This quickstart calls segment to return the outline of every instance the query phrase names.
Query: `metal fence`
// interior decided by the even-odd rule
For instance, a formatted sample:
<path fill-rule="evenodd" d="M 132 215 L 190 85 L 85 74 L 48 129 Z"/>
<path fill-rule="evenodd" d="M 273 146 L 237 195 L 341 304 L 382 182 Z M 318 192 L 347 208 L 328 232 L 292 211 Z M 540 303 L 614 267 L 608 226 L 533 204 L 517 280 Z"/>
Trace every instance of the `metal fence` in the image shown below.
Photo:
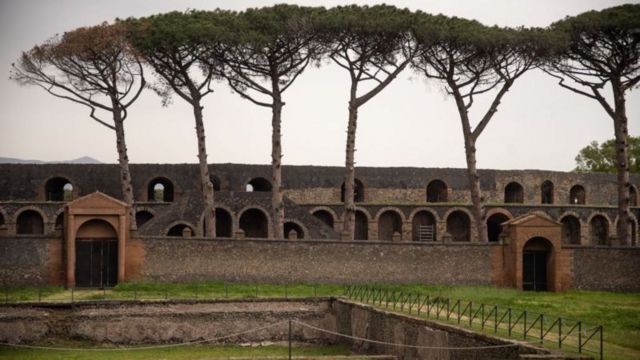
<path fill-rule="evenodd" d="M 390 290 L 378 287 L 362 285 L 345 286 L 344 293 L 347 298 L 392 310 L 456 324 L 472 329 L 476 329 L 515 339 L 536 340 L 542 345 L 581 353 L 589 353 L 603 360 L 603 339 L 604 333 L 602 325 L 590 325 L 582 321 L 563 317 L 556 318 L 526 310 L 517 310 L 510 307 L 505 308 L 494 305 L 488 305 L 444 297 Z"/>

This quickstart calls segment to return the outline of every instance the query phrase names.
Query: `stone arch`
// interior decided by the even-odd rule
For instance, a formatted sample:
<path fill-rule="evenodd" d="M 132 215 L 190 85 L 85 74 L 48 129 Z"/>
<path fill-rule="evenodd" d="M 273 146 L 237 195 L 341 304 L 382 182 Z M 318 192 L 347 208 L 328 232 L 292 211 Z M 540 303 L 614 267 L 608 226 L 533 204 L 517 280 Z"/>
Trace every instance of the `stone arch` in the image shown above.
<path fill-rule="evenodd" d="M 582 225 L 581 221 L 579 217 L 576 213 L 572 212 L 565 212 L 560 218 L 559 220 L 562 224 L 562 240 L 561 238 L 562 244 L 566 244 L 577 245 L 581 243 L 581 231 Z"/>
<path fill-rule="evenodd" d="M 354 240 L 369 240 L 369 232 L 368 227 L 371 217 L 367 210 L 363 208 L 357 208 L 355 215 L 355 223 Z"/>
<path fill-rule="evenodd" d="M 271 221 L 269 213 L 260 207 L 256 206 L 244 208 L 238 215 L 238 228 L 244 231 L 245 237 L 250 238 L 268 238 L 270 233 L 269 228 Z"/>
<path fill-rule="evenodd" d="M 65 215 L 64 212 L 64 208 L 61 208 L 56 214 L 54 225 L 54 231 L 57 230 L 62 230 L 64 227 L 64 219 Z"/>
<path fill-rule="evenodd" d="M 638 242 L 638 237 L 637 239 L 638 233 L 637 229 L 638 227 L 638 223 L 637 219 L 633 213 L 629 213 L 629 219 L 631 231 L 631 246 L 636 246 Z M 619 220 L 619 216 L 616 216 L 612 229 L 617 229 L 618 224 Z"/>
<path fill-rule="evenodd" d="M 569 196 L 569 204 L 573 204 L 582 205 L 586 204 L 586 193 L 585 189 L 582 185 L 576 184 L 577 185 L 573 185 L 570 189 Z"/>
<path fill-rule="evenodd" d="M 590 230 L 590 240 L 592 245 L 609 245 L 609 237 L 611 226 L 611 222 L 607 215 L 603 213 L 595 213 L 590 216 L 588 221 Z"/>
<path fill-rule="evenodd" d="M 410 215 L 411 222 L 412 226 L 412 241 L 422 241 L 427 239 L 421 239 L 420 234 L 420 226 L 432 226 L 433 233 L 432 238 L 434 242 L 437 238 L 437 227 L 438 217 L 436 213 L 429 209 L 421 207 L 422 208 L 415 209 Z"/>
<path fill-rule="evenodd" d="M 334 229 L 337 216 L 335 212 L 331 209 L 327 207 L 315 207 L 309 212 L 316 218 L 331 228 Z"/>
<path fill-rule="evenodd" d="M 448 214 L 446 218 L 446 228 L 447 233 L 451 236 L 451 240 L 455 242 L 469 242 L 471 239 L 471 218 L 468 212 L 460 209 L 456 210 L 451 210 Z"/>
<path fill-rule="evenodd" d="M 529 291 L 545 291 L 554 289 L 555 263 L 555 257 L 553 243 L 546 238 L 537 236 L 529 239 L 524 244 L 522 254 L 522 290 Z"/>
<path fill-rule="evenodd" d="M 220 191 L 222 187 L 220 178 L 216 175 L 214 174 L 210 174 L 210 182 L 212 183 L 214 191 Z"/>
<path fill-rule="evenodd" d="M 284 234 L 285 238 L 289 239 L 289 234 L 292 230 L 296 232 L 296 239 L 305 239 L 309 233 L 306 227 L 300 222 L 296 220 L 289 219 L 285 219 L 283 226 Z"/>
<path fill-rule="evenodd" d="M 354 180 L 354 202 L 364 202 L 365 200 L 365 185 L 360 179 L 356 178 Z M 341 202 L 345 202 L 345 184 L 343 181 L 341 188 Z"/>
<path fill-rule="evenodd" d="M 427 191 L 426 200 L 428 202 L 436 203 L 443 202 L 448 202 L 448 188 L 447 184 L 443 181 L 439 179 L 436 179 L 429 182 L 427 186 L 426 193 Z"/>
<path fill-rule="evenodd" d="M 549 180 L 545 180 L 541 185 L 540 191 L 541 195 L 541 204 L 553 204 L 554 202 L 554 186 L 553 182 Z"/>
<path fill-rule="evenodd" d="M 500 208 L 489 209 L 486 216 L 488 241 L 491 242 L 498 242 L 502 233 L 502 228 L 501 224 L 513 218 L 512 214 L 508 210 Z"/>
<path fill-rule="evenodd" d="M 234 230 L 233 227 L 234 222 L 233 213 L 231 209 L 227 207 L 223 206 L 218 206 L 215 208 L 216 226 L 216 237 L 226 237 L 230 238 L 233 237 Z M 205 224 L 203 216 L 203 225 Z"/>
<path fill-rule="evenodd" d="M 33 206 L 29 206 L 19 209 L 15 214 L 16 234 L 20 235 L 25 234 L 45 234 L 45 227 L 49 222 L 47 217 L 41 209 Z"/>
<path fill-rule="evenodd" d="M 636 187 L 632 183 L 629 190 L 630 204 L 631 207 L 637 207 L 638 205 L 638 191 Z"/>
<path fill-rule="evenodd" d="M 118 232 L 116 227 L 112 223 L 101 218 L 88 218 L 79 225 L 75 234 L 74 244 L 75 248 L 75 281 L 77 286 L 82 287 L 110 287 L 115 286 L 118 280 L 119 256 Z"/>
<path fill-rule="evenodd" d="M 175 221 L 166 228 L 164 232 L 165 236 L 176 237 L 184 237 L 184 233 L 185 229 L 189 229 L 191 232 L 191 236 L 195 236 L 195 226 L 189 222 L 183 221 Z"/>
<path fill-rule="evenodd" d="M 147 207 L 139 207 L 141 208 L 136 208 L 135 218 L 136 222 L 136 226 L 139 228 L 151 220 L 156 216 L 156 212 L 153 210 Z"/>
<path fill-rule="evenodd" d="M 45 181 L 44 188 L 44 197 L 45 201 L 68 201 L 73 199 L 73 193 L 74 187 L 73 182 L 64 176 L 54 176 L 49 178 Z"/>
<path fill-rule="evenodd" d="M 147 201 L 152 202 L 154 201 L 159 202 L 173 202 L 175 199 L 175 189 L 174 182 L 170 179 L 161 175 L 160 177 L 155 177 L 148 181 L 147 186 Z"/>
<path fill-rule="evenodd" d="M 271 182 L 263 177 L 255 177 L 257 178 L 253 178 L 248 181 L 245 187 L 245 191 L 250 192 L 268 192 L 272 191 L 272 186 Z"/>
<path fill-rule="evenodd" d="M 402 237 L 402 229 L 404 221 L 405 221 L 404 216 L 400 210 L 396 208 L 392 207 L 386 207 L 377 212 L 376 221 L 378 225 L 378 240 L 387 241 L 392 241 L 394 233 L 399 233 Z"/>
<path fill-rule="evenodd" d="M 521 184 L 514 181 L 507 184 L 504 189 L 504 203 L 520 203 L 520 204 L 524 202 L 524 190 Z"/>
<path fill-rule="evenodd" d="M 0 207 L 0 227 L 1 227 L 5 225 L 8 218 L 6 213 L 4 209 Z"/>

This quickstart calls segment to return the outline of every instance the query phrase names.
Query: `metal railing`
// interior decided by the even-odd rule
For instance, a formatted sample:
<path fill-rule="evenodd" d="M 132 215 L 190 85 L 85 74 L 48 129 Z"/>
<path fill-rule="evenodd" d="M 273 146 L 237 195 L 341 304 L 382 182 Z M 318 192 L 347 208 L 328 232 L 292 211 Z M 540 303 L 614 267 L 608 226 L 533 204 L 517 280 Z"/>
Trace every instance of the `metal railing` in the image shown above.
<path fill-rule="evenodd" d="M 380 307 L 427 318 L 449 322 L 472 329 L 476 329 L 515 339 L 536 340 L 542 345 L 581 353 L 589 353 L 603 360 L 604 353 L 603 342 L 604 334 L 603 325 L 592 326 L 582 321 L 563 317 L 556 318 L 529 311 L 483 304 L 444 297 L 391 290 L 373 286 L 359 285 L 351 285 L 344 288 L 344 296 L 350 299 Z"/>

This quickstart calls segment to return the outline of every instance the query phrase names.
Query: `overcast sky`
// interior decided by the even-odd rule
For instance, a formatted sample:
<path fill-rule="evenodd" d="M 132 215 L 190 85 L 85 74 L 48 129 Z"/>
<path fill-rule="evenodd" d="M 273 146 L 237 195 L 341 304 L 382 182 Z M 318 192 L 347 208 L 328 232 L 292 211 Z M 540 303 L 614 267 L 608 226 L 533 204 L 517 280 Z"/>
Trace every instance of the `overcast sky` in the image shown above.
<path fill-rule="evenodd" d="M 272 1 L 211 1 L 125 0 L 94 1 L 80 0 L 0 0 L 0 69 L 5 74 L 0 82 L 0 156 L 51 161 L 90 156 L 107 163 L 116 163 L 115 133 L 90 119 L 86 108 L 68 101 L 55 98 L 38 88 L 20 86 L 9 79 L 10 64 L 24 51 L 58 33 L 119 18 L 143 16 L 174 10 L 223 8 L 236 10 L 272 5 Z M 613 137 L 613 122 L 596 102 L 560 88 L 553 79 L 538 71 L 531 71 L 523 76 L 504 98 L 498 112 L 477 142 L 479 168 L 572 170 L 577 151 L 593 140 L 602 141 Z M 356 146 L 356 164 L 365 166 L 466 167 L 460 122 L 453 100 L 445 94 L 440 83 L 425 80 L 416 73 L 405 71 L 388 87 L 360 110 Z M 347 71 L 326 63 L 322 68 L 308 68 L 284 94 L 283 133 L 283 164 L 343 166 L 346 136 L 348 85 Z M 234 94 L 222 83 L 203 101 L 209 163 L 270 163 L 270 110 L 258 107 Z M 167 107 L 162 107 L 160 99 L 148 90 L 130 110 L 125 126 L 130 162 L 135 163 L 195 163 L 197 152 L 194 122 L 190 108 L 178 97 Z M 416 10 L 475 19 L 487 25 L 514 26 L 546 26 L 554 21 L 592 9 L 602 9 L 631 1 L 577 0 L 408 0 L 386 2 Z M 627 103 L 630 134 L 640 135 L 640 96 L 638 89 L 628 94 Z M 375 4 L 379 1 L 288 1 L 303 5 Z M 471 119 L 478 119 L 488 103 L 479 101 L 474 104 Z"/>

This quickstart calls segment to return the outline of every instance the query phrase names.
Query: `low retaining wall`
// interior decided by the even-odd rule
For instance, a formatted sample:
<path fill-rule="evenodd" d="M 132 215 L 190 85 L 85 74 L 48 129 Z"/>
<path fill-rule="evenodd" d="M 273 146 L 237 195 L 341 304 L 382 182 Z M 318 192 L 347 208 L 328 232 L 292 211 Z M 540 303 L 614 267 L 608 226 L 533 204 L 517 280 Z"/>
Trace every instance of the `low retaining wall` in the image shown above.
<path fill-rule="evenodd" d="M 620 291 L 640 291 L 640 252 L 640 248 L 578 247 L 572 248 L 573 254 L 573 287 L 578 289 L 593 290 Z"/>

